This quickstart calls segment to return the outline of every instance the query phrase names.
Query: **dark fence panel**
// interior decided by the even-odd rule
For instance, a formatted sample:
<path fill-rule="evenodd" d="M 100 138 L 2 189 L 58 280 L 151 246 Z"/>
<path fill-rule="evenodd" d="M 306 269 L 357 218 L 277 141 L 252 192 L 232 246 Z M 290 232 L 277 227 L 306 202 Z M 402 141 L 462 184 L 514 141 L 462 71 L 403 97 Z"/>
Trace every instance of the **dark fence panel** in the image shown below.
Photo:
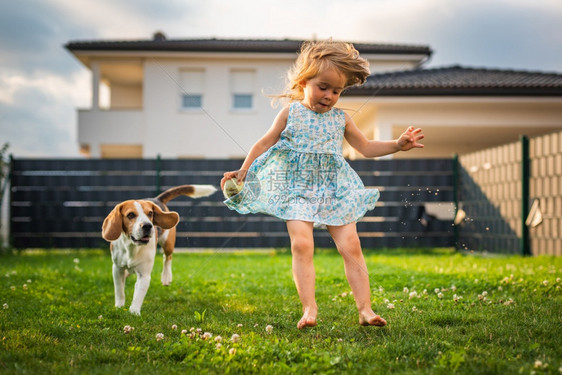
<path fill-rule="evenodd" d="M 11 241 L 15 248 L 52 247 L 82 247 L 87 248 L 106 247 L 107 243 L 101 238 L 101 223 L 115 205 L 124 200 L 151 197 L 168 188 L 183 184 L 210 184 L 218 186 L 224 171 L 238 169 L 242 160 L 124 159 L 75 160 L 61 159 L 14 159 L 11 194 Z M 453 159 L 399 159 L 393 160 L 363 160 L 349 162 L 367 186 L 380 188 L 381 198 L 374 211 L 370 211 L 357 225 L 364 247 L 448 247 L 454 245 L 452 217 L 437 215 L 431 212 L 442 205 L 441 211 L 453 211 Z M 170 209 L 178 212 L 182 218 L 177 228 L 177 247 L 220 248 L 238 247 L 253 248 L 290 246 L 284 221 L 264 215 L 241 215 L 228 209 L 223 203 L 222 193 L 218 192 L 210 197 L 198 199 L 180 197 L 168 203 Z M 322 247 L 334 247 L 327 230 L 315 230 L 316 245 Z"/>

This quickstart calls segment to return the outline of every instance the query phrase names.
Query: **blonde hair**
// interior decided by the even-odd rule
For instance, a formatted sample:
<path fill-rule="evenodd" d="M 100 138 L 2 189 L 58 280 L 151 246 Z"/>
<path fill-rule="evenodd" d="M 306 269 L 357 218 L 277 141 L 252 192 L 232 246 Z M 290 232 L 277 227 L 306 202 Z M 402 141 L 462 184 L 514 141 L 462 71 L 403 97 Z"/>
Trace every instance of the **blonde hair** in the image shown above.
<path fill-rule="evenodd" d="M 274 96 L 274 101 L 281 99 L 292 101 L 302 100 L 304 97 L 304 92 L 300 82 L 309 80 L 313 78 L 323 71 L 330 68 L 334 68 L 346 77 L 345 87 L 363 84 L 370 74 L 369 65 L 368 61 L 361 57 L 355 47 L 350 43 L 328 40 L 326 41 L 314 41 L 304 42 L 301 47 L 301 50 L 295 63 L 289 71 L 285 91 L 281 94 Z"/>

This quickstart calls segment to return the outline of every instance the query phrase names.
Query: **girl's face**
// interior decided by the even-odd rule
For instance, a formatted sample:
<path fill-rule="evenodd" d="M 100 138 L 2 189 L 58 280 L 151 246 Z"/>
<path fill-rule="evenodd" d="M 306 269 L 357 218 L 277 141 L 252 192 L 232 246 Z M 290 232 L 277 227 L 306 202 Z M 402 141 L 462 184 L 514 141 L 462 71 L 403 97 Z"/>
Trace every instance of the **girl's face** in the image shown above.
<path fill-rule="evenodd" d="M 301 87 L 303 87 L 304 97 L 302 104 L 313 111 L 319 113 L 327 113 L 337 102 L 339 97 L 345 86 L 346 80 L 345 76 L 337 70 L 332 67 L 321 72 L 316 76 L 308 80 L 301 82 Z"/>

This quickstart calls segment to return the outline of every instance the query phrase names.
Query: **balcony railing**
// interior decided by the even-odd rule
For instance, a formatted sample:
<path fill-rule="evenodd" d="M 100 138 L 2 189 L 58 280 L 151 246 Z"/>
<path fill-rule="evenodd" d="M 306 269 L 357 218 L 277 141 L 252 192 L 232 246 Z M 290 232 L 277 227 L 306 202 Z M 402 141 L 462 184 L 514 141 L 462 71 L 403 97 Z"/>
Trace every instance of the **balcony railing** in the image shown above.
<path fill-rule="evenodd" d="M 144 141 L 145 119 L 143 109 L 126 109 L 124 110 L 78 110 L 78 140 L 80 144 L 99 143 L 115 143 L 117 139 L 122 144 L 124 139 L 126 143 L 141 143 Z"/>

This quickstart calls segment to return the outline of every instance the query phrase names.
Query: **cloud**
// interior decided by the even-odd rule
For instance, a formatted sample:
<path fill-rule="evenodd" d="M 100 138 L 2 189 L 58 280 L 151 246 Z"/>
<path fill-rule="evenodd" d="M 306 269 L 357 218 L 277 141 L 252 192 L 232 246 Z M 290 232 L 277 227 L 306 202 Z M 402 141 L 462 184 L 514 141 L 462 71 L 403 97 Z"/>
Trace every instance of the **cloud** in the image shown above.
<path fill-rule="evenodd" d="M 10 142 L 10 152 L 30 156 L 77 156 L 76 104 L 81 102 L 84 106 L 89 100 L 90 92 L 88 85 L 88 74 L 84 72 L 78 72 L 68 77 L 44 74 L 43 76 L 33 77 L 11 74 L 0 74 L 0 134 L 2 134 L 2 143 Z"/>
<path fill-rule="evenodd" d="M 560 70 L 562 66 L 562 35 L 553 32 L 562 21 L 562 3 L 557 1 L 530 2 L 514 0 L 501 0 L 492 2 L 483 0 L 474 0 L 469 2 L 438 0 L 415 1 L 411 0 L 397 0 L 392 2 L 375 3 L 379 10 L 371 9 L 372 19 L 368 16 L 359 17 L 358 22 L 365 35 L 374 36 L 375 40 L 428 45 L 435 51 L 431 61 L 431 66 L 453 64 L 521 69 L 548 70 Z M 544 58 L 546 52 L 552 59 Z"/>

